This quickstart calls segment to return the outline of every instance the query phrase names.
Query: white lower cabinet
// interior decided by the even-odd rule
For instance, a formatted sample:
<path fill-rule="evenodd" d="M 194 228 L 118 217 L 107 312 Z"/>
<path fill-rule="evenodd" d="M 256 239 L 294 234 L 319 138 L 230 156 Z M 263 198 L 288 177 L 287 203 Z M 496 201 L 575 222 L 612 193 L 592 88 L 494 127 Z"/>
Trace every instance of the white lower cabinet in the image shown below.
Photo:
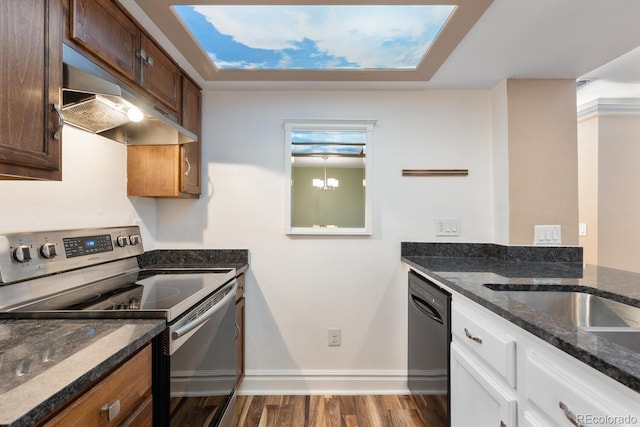
<path fill-rule="evenodd" d="M 545 342 L 478 304 L 453 292 L 452 307 L 451 382 L 451 411 L 452 427 L 478 426 L 483 427 L 539 427 L 640 426 L 640 394 Z"/>
<path fill-rule="evenodd" d="M 470 354 L 460 345 L 453 342 L 451 346 L 451 427 L 481 426 L 492 427 L 515 427 L 517 423 L 517 408 L 515 392 L 506 387 L 487 370 L 483 367 L 483 363 Z"/>
<path fill-rule="evenodd" d="M 595 425 L 604 426 L 640 425 L 640 397 L 630 389 L 628 393 L 621 392 L 615 384 L 609 384 L 609 378 L 601 378 L 602 374 L 578 362 L 573 364 L 540 346 L 529 345 L 525 354 L 523 390 L 524 405 L 531 418 L 539 419 L 538 425 L 562 427 Z"/>

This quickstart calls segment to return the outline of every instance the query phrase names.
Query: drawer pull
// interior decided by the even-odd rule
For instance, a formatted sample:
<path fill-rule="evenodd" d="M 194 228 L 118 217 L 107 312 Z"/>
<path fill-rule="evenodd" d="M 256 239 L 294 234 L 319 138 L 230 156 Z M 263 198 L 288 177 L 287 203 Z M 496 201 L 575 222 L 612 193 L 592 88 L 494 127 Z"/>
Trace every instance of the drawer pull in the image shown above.
<path fill-rule="evenodd" d="M 466 336 L 473 341 L 482 344 L 482 339 L 476 336 L 472 335 L 468 329 L 466 327 L 464 330 Z"/>
<path fill-rule="evenodd" d="M 53 136 L 54 140 L 60 140 L 61 138 L 61 134 L 64 124 L 64 120 L 63 115 L 58 104 L 53 104 L 53 108 L 56 113 L 57 113 L 58 119 L 58 126 Z"/>
<path fill-rule="evenodd" d="M 579 427 L 583 427 L 583 425 L 579 423 L 576 419 L 575 415 L 563 401 L 560 401 L 559 404 L 560 409 L 563 411 L 565 416 L 574 426 Z"/>
<path fill-rule="evenodd" d="M 106 418 L 110 421 L 116 418 L 120 411 L 120 402 L 121 401 L 117 400 L 111 404 L 104 404 L 101 408 L 101 415 Z"/>
<path fill-rule="evenodd" d="M 501 419 L 499 426 L 500 427 L 507 427 L 505 422 L 502 420 Z"/>

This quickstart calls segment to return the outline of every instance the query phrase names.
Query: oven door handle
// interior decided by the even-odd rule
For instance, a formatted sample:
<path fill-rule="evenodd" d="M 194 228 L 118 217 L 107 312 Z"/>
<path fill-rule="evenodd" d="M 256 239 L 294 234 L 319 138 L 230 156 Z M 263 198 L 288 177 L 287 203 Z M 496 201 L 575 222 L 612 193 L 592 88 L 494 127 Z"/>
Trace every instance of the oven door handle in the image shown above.
<path fill-rule="evenodd" d="M 176 340 L 204 323 L 224 307 L 230 299 L 235 299 L 235 292 L 237 288 L 237 282 L 234 280 L 232 287 L 227 294 L 223 298 L 201 315 L 195 319 L 195 320 L 184 325 L 172 332 L 172 339 Z"/>

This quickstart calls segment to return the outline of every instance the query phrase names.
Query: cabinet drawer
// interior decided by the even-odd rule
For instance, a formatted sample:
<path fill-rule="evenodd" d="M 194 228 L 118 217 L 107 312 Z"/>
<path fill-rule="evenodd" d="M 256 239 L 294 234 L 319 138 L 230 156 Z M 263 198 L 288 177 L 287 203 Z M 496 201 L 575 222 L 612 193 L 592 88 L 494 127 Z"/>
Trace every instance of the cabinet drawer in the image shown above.
<path fill-rule="evenodd" d="M 548 417 L 558 426 L 587 425 L 626 425 L 623 417 L 632 417 L 637 421 L 637 414 L 630 414 L 628 409 L 621 408 L 605 394 L 593 393 L 596 391 L 577 379 L 571 377 L 567 371 L 556 368 L 556 364 L 535 352 L 527 352 L 525 385 L 526 389 L 525 393 L 528 405 Z"/>
<path fill-rule="evenodd" d="M 151 344 L 146 347 L 73 402 L 45 425 L 66 427 L 73 426 L 109 426 L 118 425 L 124 421 L 142 405 L 151 397 L 151 369 L 152 365 L 151 350 Z M 120 411 L 110 420 L 103 416 L 101 408 L 105 405 L 112 405 L 119 400 Z"/>
<path fill-rule="evenodd" d="M 452 343 L 451 348 L 451 427 L 483 426 L 494 427 L 517 427 L 517 401 L 515 392 L 495 379 L 493 374 L 485 370 L 482 363 L 478 363 L 472 355 L 467 353 L 463 346 Z"/>
<path fill-rule="evenodd" d="M 454 341 L 461 343 L 471 350 L 505 379 L 509 385 L 515 388 L 516 384 L 516 371 L 515 367 L 516 353 L 516 340 L 505 332 L 501 332 L 504 328 L 493 319 L 489 318 L 487 314 L 469 305 L 461 305 L 454 302 L 452 314 L 452 332 Z"/>

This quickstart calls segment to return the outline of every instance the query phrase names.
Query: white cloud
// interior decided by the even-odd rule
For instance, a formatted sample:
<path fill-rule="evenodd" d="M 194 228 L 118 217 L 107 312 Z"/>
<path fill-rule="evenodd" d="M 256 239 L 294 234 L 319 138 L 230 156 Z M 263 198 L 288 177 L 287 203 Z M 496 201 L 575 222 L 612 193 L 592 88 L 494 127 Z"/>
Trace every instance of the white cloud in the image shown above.
<path fill-rule="evenodd" d="M 448 7 L 427 8 L 419 6 L 337 6 L 307 7 L 273 6 L 195 6 L 195 10 L 205 16 L 221 33 L 230 35 L 237 41 L 250 47 L 260 49 L 278 50 L 295 47 L 295 43 L 307 38 L 315 41 L 320 49 L 330 55 L 346 58 L 349 62 L 355 62 L 366 68 L 392 63 L 404 67 L 416 65 L 431 40 L 423 40 L 429 24 L 444 22 L 450 11 Z M 409 45 L 401 43 L 385 45 L 398 40 L 410 41 Z"/>

